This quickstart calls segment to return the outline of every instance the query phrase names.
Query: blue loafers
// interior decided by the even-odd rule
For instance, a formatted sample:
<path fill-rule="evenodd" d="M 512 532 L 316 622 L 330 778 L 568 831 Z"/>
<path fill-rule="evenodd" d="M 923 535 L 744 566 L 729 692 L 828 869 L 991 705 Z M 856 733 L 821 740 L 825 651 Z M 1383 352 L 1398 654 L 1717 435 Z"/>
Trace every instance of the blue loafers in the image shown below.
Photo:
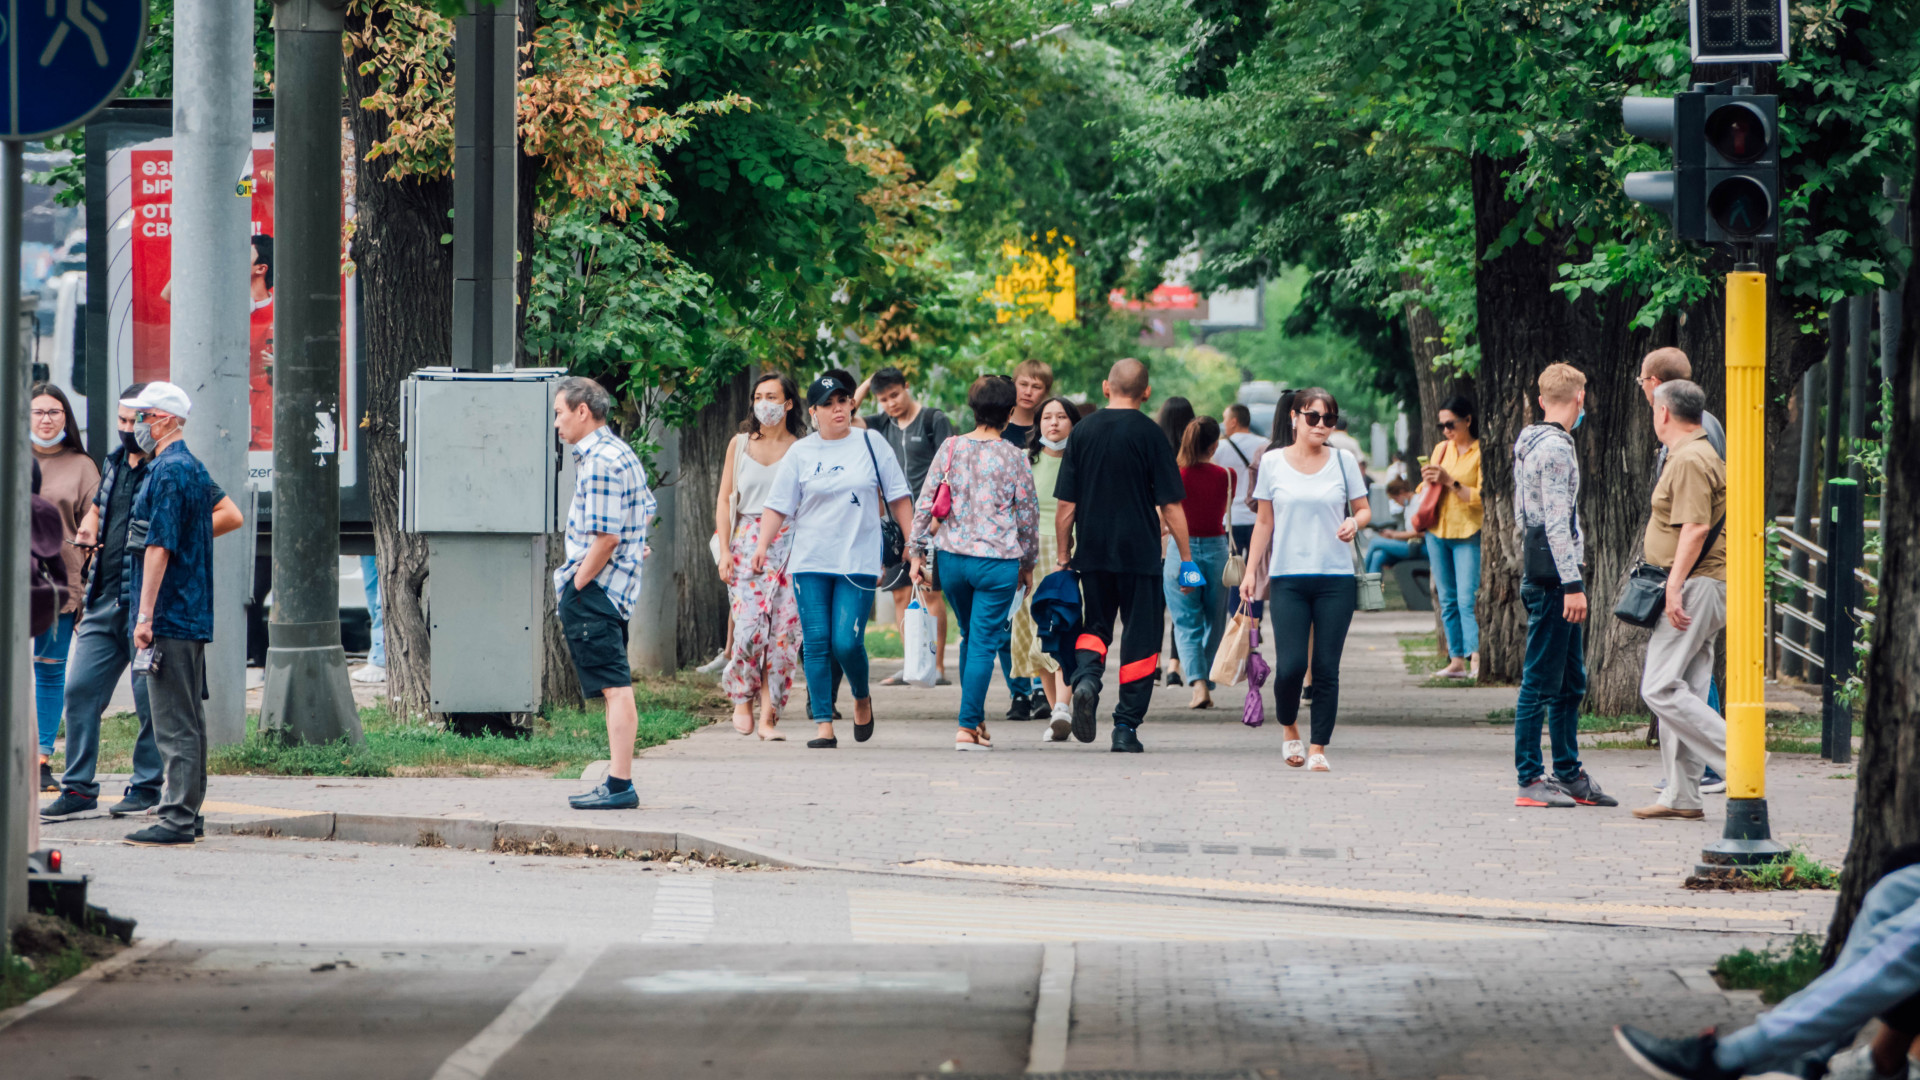
<path fill-rule="evenodd" d="M 639 797 L 636 789 L 632 788 L 617 793 L 613 792 L 607 784 L 604 782 L 590 792 L 569 797 L 569 803 L 572 808 L 584 810 L 601 810 L 632 809 L 639 807 Z"/>

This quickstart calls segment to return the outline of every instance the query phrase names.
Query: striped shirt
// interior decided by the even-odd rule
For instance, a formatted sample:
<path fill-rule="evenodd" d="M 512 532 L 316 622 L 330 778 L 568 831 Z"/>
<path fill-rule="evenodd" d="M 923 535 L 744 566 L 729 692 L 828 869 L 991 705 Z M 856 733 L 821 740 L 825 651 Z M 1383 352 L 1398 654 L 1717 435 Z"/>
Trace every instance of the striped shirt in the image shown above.
<path fill-rule="evenodd" d="M 587 554 L 596 533 L 616 536 L 619 540 L 610 559 L 594 578 L 622 616 L 630 618 L 641 588 L 642 554 L 649 522 L 657 511 L 657 500 L 649 489 L 644 469 L 631 448 L 604 425 L 571 447 L 576 466 L 576 482 L 565 531 L 566 560 L 553 577 L 556 596 L 560 595 Z"/>

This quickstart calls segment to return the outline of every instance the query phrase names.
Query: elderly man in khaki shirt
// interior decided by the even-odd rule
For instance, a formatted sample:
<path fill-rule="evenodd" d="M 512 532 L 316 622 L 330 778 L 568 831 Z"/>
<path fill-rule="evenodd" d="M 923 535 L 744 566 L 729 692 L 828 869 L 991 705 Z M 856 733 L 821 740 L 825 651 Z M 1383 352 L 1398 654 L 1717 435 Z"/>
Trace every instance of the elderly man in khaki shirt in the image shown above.
<path fill-rule="evenodd" d="M 1667 451 L 1667 461 L 1652 496 L 1652 511 L 1644 539 L 1644 560 L 1650 565 L 1669 568 L 1664 616 L 1654 629 L 1648 646 L 1641 695 L 1659 722 L 1662 754 L 1668 782 L 1658 802 L 1632 812 L 1644 819 L 1702 819 L 1700 780 L 1703 764 L 1725 773 L 1726 722 L 1707 702 L 1717 636 L 1726 622 L 1726 568 L 1723 528 L 1726 511 L 1726 467 L 1702 426 L 1706 394 L 1688 379 L 1662 382 L 1654 392 L 1654 430 Z"/>

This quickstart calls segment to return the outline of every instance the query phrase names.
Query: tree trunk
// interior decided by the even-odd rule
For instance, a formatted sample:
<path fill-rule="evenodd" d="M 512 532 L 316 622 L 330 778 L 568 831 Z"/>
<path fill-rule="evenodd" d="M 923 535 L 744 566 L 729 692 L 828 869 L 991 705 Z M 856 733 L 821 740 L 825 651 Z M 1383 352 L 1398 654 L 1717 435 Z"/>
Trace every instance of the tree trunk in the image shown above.
<path fill-rule="evenodd" d="M 427 551 L 424 539 L 399 529 L 398 481 L 402 460 L 398 418 L 400 383 L 418 367 L 451 363 L 452 251 L 439 241 L 453 203 L 452 180 L 391 179 L 389 158 L 368 159 L 371 146 L 389 134 L 390 118 L 361 104 L 378 89 L 378 74 L 360 74 L 359 67 L 374 57 L 357 47 L 345 68 L 356 163 L 356 223 L 351 250 L 360 284 L 366 343 L 364 446 L 369 457 L 368 485 L 378 556 L 388 664 L 388 698 L 400 715 L 420 717 L 430 714 L 429 671 L 430 648 L 426 610 Z M 350 34 L 390 18 L 384 5 L 375 5 L 370 15 L 351 9 L 347 16 Z"/>
<path fill-rule="evenodd" d="M 1836 909 L 1825 946 L 1828 964 L 1837 956 L 1864 896 L 1877 879 L 1883 858 L 1896 847 L 1920 842 L 1920 637 L 1912 632 L 1920 622 L 1920 536 L 1909 526 L 1920 513 L 1920 274 L 1909 274 L 1904 289 L 1903 314 L 1886 461 L 1879 596 L 1866 677 L 1863 744 L 1858 763 L 1853 827 Z M 1920 220 L 1920 177 L 1909 190 L 1909 220 Z M 1920 117 L 1915 120 L 1915 135 L 1920 138 Z"/>
<path fill-rule="evenodd" d="M 727 446 L 751 407 L 752 371 L 742 370 L 717 389 L 713 402 L 699 411 L 693 423 L 680 428 L 680 474 L 667 494 L 678 499 L 678 581 L 676 655 L 680 667 L 704 663 L 727 643 L 729 609 L 728 593 L 718 576 L 708 543 L 714 528 L 714 513 Z"/>
<path fill-rule="evenodd" d="M 1476 380 L 1483 449 L 1482 585 L 1477 608 L 1481 649 L 1481 682 L 1514 684 L 1521 676 L 1527 617 L 1519 596 L 1521 553 L 1513 506 L 1514 477 L 1511 447 L 1532 416 L 1537 374 L 1548 364 L 1565 357 L 1553 312 L 1565 302 L 1550 291 L 1555 269 L 1554 245 L 1519 242 L 1491 259 L 1485 257 L 1490 246 L 1521 209 L 1506 195 L 1507 175 L 1519 162 L 1475 153 L 1470 162 L 1476 238 L 1476 309 L 1481 358 Z"/>
<path fill-rule="evenodd" d="M 1444 437 L 1438 426 L 1437 411 L 1455 394 L 1473 395 L 1474 379 L 1455 368 L 1435 369 L 1434 358 L 1446 351 L 1439 322 L 1427 308 L 1418 303 L 1407 303 L 1405 312 L 1418 396 L 1419 415 L 1410 422 L 1412 449 L 1415 454 L 1426 454 Z M 1422 281 L 1413 274 L 1402 274 L 1401 287 L 1404 291 L 1425 290 Z"/>

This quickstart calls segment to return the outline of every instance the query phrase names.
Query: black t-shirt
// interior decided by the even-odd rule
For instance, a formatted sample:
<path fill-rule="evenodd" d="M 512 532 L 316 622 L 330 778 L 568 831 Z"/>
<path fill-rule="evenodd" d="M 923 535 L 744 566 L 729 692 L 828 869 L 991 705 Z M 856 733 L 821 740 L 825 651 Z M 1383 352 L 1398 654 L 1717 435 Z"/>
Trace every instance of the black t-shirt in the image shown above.
<path fill-rule="evenodd" d="M 954 434 L 950 420 L 939 409 L 923 406 L 913 420 L 903 427 L 885 412 L 863 418 L 869 430 L 880 436 L 894 451 L 905 473 L 914 498 L 918 498 L 931 464 L 943 443 Z"/>
<path fill-rule="evenodd" d="M 111 491 L 104 519 L 100 522 L 99 542 L 102 548 L 96 555 L 96 574 L 98 582 L 93 595 L 105 598 L 119 598 L 124 580 L 125 560 L 132 501 L 145 477 L 145 462 L 139 466 L 130 467 L 123 465 Z"/>
<path fill-rule="evenodd" d="M 1186 498 L 1175 457 L 1164 434 L 1152 419 L 1137 409 L 1103 408 L 1078 423 L 1068 439 L 1054 494 L 1060 501 L 1076 503 L 1073 569 L 1156 575 L 1162 571 L 1159 508 Z"/>
<path fill-rule="evenodd" d="M 1027 450 L 1029 437 L 1034 425 L 1009 422 L 1003 429 L 1002 438 L 1018 447 L 1023 452 Z"/>

